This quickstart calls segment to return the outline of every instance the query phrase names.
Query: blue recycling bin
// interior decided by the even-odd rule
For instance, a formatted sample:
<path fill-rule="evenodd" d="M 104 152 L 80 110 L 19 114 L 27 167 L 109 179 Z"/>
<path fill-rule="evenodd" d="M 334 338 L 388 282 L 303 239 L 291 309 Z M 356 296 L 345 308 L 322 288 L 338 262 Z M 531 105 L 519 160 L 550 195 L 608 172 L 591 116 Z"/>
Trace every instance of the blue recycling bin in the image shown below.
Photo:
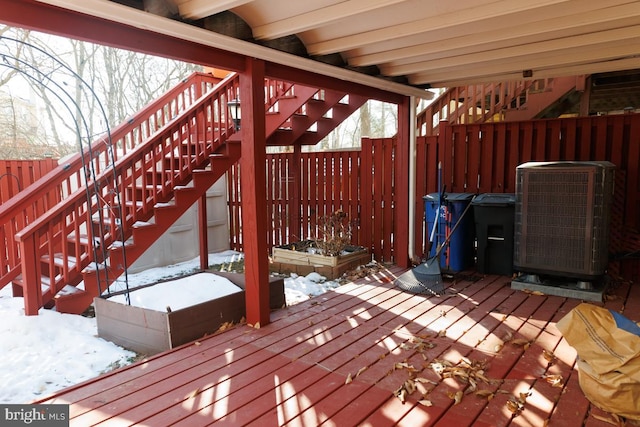
<path fill-rule="evenodd" d="M 425 205 L 426 240 L 429 241 L 434 225 L 436 215 L 438 215 L 438 221 L 436 225 L 434 243 L 429 254 L 429 258 L 436 255 L 438 244 L 442 244 L 455 225 L 459 220 L 460 223 L 440 255 L 440 265 L 442 269 L 452 272 L 459 272 L 473 267 L 475 263 L 475 225 L 473 215 L 470 211 L 463 218 L 462 214 L 473 199 L 473 194 L 467 193 L 445 193 L 441 207 L 439 193 L 432 193 L 423 197 Z"/>

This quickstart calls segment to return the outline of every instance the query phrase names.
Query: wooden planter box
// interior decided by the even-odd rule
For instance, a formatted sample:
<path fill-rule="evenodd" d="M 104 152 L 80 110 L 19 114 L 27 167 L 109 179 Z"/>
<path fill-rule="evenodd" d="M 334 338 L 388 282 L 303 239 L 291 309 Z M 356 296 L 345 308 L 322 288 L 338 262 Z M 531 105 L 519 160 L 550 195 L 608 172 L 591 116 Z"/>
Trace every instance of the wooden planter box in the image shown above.
<path fill-rule="evenodd" d="M 245 315 L 244 274 L 220 273 L 220 276 L 226 277 L 240 288 L 238 292 L 181 309 L 168 312 L 163 312 L 119 303 L 100 298 L 94 300 L 96 317 L 99 336 L 140 354 L 152 355 L 201 338 L 218 330 L 224 322 L 239 322 Z M 272 309 L 279 309 L 285 305 L 284 280 L 280 278 L 270 278 L 270 305 Z"/>
<path fill-rule="evenodd" d="M 350 246 L 346 249 L 349 253 L 337 256 L 328 256 L 296 250 L 294 248 L 296 244 L 274 247 L 272 251 L 272 261 L 270 269 L 273 271 L 284 274 L 295 273 L 299 275 L 306 275 L 312 272 L 316 272 L 331 280 L 341 277 L 344 273 L 361 265 L 366 264 L 371 261 L 371 257 L 366 248 L 358 246 Z M 305 246 L 309 242 L 301 242 L 300 245 Z"/>

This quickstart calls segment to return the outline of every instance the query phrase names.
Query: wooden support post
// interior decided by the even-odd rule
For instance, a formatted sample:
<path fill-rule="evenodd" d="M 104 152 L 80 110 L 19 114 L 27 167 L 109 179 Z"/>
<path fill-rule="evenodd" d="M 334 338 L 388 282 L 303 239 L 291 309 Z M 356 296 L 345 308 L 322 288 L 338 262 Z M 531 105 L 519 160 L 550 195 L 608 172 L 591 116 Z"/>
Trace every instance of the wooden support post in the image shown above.
<path fill-rule="evenodd" d="M 415 123 L 410 123 L 410 97 L 405 97 L 402 103 L 398 104 L 398 130 L 396 146 L 395 163 L 395 181 L 394 238 L 394 256 L 395 262 L 399 267 L 407 268 L 411 266 L 409 255 L 409 171 L 408 165 L 411 160 L 409 151 L 410 141 L 410 131 L 409 126 L 415 126 Z"/>
<path fill-rule="evenodd" d="M 36 244 L 36 239 L 35 234 L 31 234 L 30 236 L 22 241 L 21 246 L 22 260 L 21 258 L 22 276 L 22 282 L 25 314 L 28 316 L 37 315 L 43 304 L 42 298 L 41 281 L 41 269 L 37 261 Z M 53 278 L 51 285 L 53 287 Z"/>
<path fill-rule="evenodd" d="M 382 254 L 373 245 L 373 231 L 372 226 L 373 210 L 372 206 L 373 202 L 373 181 L 372 177 L 373 163 L 373 151 L 371 139 L 368 137 L 361 138 L 361 162 L 360 201 L 360 239 L 359 241 L 361 245 L 370 250 L 373 254 L 375 259 L 381 259 Z"/>
<path fill-rule="evenodd" d="M 204 270 L 208 269 L 208 230 L 207 207 L 207 195 L 205 191 L 198 201 L 198 210 L 199 238 L 200 269 Z"/>
<path fill-rule="evenodd" d="M 292 187 L 292 192 L 293 196 L 289 202 L 289 209 L 291 221 L 290 223 L 288 239 L 288 244 L 302 239 L 307 234 L 302 232 L 301 221 L 301 214 L 300 210 L 301 204 L 301 180 L 302 178 L 300 174 L 301 149 L 301 145 L 294 145 L 294 150 L 292 158 L 292 162 L 289 166 L 290 172 L 293 178 Z"/>
<path fill-rule="evenodd" d="M 588 117 L 590 113 L 590 100 L 592 89 L 592 80 L 591 76 L 587 77 L 582 85 L 582 94 L 580 98 L 579 113 L 580 117 Z"/>
<path fill-rule="evenodd" d="M 242 227 L 245 262 L 245 291 L 247 323 L 254 325 L 258 323 L 262 326 L 270 322 L 269 308 L 269 273 L 267 235 L 267 204 L 265 178 L 266 174 L 266 149 L 264 97 L 264 62 L 253 58 L 247 58 L 245 70 L 240 74 L 240 98 L 242 107 L 241 136 L 241 148 L 242 152 L 241 161 Z"/>

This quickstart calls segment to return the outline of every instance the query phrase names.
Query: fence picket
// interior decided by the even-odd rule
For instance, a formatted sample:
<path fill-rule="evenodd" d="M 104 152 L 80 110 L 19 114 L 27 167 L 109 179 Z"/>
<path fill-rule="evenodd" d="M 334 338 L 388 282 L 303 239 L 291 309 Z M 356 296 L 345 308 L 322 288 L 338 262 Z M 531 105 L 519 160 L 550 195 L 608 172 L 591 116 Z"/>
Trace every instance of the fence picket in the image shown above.
<path fill-rule="evenodd" d="M 423 196 L 437 191 L 437 163 L 442 160 L 444 181 L 448 192 L 515 192 L 515 168 L 526 161 L 561 160 L 611 160 L 627 177 L 623 207 L 618 210 L 623 217 L 623 234 L 630 243 L 639 240 L 640 217 L 640 115 L 573 118 L 474 125 L 440 125 L 442 135 L 418 137 L 416 142 L 415 225 L 414 235 L 416 256 L 423 256 L 428 233 L 425 229 Z M 296 180 L 300 186 L 299 206 L 291 206 L 288 210 L 300 209 L 302 234 L 314 228 L 317 217 L 342 209 L 360 223 L 352 242 L 370 248 L 376 260 L 393 261 L 394 193 L 405 190 L 393 186 L 393 170 L 404 170 L 394 166 L 393 138 L 380 139 L 362 138 L 362 149 L 327 153 L 302 153 L 298 170 L 291 166 L 292 153 L 267 156 L 267 162 L 281 162 L 278 176 L 286 176 L 279 198 L 292 199 L 291 187 Z M 239 186 L 231 181 L 239 179 L 237 172 L 229 177 L 232 248 L 239 242 Z M 288 228 L 290 219 L 277 198 L 269 201 L 282 216 L 282 223 L 273 222 L 273 226 Z M 291 233 L 269 233 L 278 236 L 274 244 L 287 244 Z"/>

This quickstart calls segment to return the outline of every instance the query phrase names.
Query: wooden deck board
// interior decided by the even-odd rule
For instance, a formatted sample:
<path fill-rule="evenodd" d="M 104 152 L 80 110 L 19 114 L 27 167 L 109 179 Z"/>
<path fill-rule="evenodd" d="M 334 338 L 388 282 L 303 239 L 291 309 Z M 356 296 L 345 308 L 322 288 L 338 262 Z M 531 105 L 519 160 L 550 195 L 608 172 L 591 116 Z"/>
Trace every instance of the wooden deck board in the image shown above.
<path fill-rule="evenodd" d="M 393 278 L 403 270 L 391 268 L 302 303 L 272 313 L 272 323 L 257 329 L 242 324 L 62 391 L 44 400 L 48 403 L 70 403 L 71 426 L 103 425 L 107 427 L 132 425 L 235 426 L 243 425 L 332 426 L 360 425 L 365 426 L 530 426 L 547 425 L 596 427 L 607 424 L 593 416 L 607 417 L 606 413 L 590 405 L 579 388 L 574 352 L 554 325 L 580 301 L 554 296 L 538 296 L 511 289 L 509 277 L 468 275 L 447 284 L 447 292 L 439 297 L 407 294 L 394 287 Z M 457 365 L 463 357 L 471 361 L 486 361 L 485 374 L 492 382 L 480 382 L 477 388 L 494 392 L 493 399 L 477 396 L 469 385 L 450 378 L 440 378 L 429 365 L 435 360 L 445 360 Z M 637 286 L 625 282 L 615 287 L 615 296 L 603 305 L 622 312 L 637 321 L 640 293 Z M 429 380 L 403 402 L 393 394 L 406 380 L 417 376 Z M 513 414 L 507 407 L 507 400 L 524 399 L 523 411 Z M 545 375 L 561 375 L 563 382 L 555 386 L 546 380 Z M 458 405 L 451 397 L 460 390 L 465 394 Z M 511 340 L 528 340 L 528 346 L 512 344 Z"/>

